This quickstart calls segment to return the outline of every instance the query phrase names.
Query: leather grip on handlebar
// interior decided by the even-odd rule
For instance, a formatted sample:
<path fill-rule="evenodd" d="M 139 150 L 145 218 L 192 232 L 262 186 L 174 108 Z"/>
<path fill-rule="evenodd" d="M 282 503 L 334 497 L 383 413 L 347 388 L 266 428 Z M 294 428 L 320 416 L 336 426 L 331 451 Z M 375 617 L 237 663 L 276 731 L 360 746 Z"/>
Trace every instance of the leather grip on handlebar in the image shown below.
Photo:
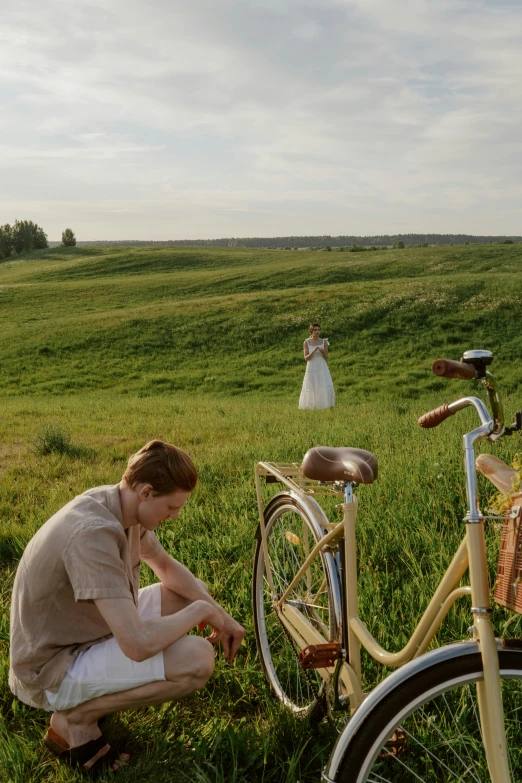
<path fill-rule="evenodd" d="M 446 403 L 438 408 L 424 414 L 418 419 L 418 424 L 424 428 L 433 428 L 437 426 L 453 414 L 449 409 L 449 405 Z"/>
<path fill-rule="evenodd" d="M 464 380 L 470 380 L 476 377 L 476 370 L 473 365 L 451 360 L 439 359 L 432 363 L 432 372 L 439 377 L 454 378 Z"/>

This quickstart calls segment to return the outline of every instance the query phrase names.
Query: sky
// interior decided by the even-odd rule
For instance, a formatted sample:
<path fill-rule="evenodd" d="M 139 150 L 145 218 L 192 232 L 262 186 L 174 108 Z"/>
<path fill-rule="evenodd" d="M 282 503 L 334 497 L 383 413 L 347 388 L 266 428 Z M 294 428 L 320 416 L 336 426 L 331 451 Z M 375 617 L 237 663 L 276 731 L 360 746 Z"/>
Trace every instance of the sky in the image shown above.
<path fill-rule="evenodd" d="M 59 240 L 64 227 L 71 227 L 79 240 L 146 239 L 156 240 L 228 237 L 419 233 L 423 232 L 522 235 L 522 0 L 145 0 L 3 0 L 0 18 L 0 224 L 24 218 L 41 224 L 51 240 Z"/>

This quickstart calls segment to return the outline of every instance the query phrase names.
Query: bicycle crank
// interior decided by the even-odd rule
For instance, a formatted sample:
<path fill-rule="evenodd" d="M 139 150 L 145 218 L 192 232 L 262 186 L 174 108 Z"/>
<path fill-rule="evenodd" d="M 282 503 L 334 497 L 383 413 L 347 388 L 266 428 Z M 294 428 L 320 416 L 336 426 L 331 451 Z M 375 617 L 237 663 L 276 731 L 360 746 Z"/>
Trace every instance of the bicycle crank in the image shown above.
<path fill-rule="evenodd" d="M 379 760 L 387 759 L 401 755 L 406 751 L 406 732 L 399 726 L 385 744 L 383 751 L 378 756 Z"/>
<path fill-rule="evenodd" d="M 328 669 L 335 665 L 335 662 L 342 659 L 343 653 L 341 643 L 331 642 L 333 643 L 315 644 L 309 645 L 299 652 L 299 662 L 302 669 Z"/>

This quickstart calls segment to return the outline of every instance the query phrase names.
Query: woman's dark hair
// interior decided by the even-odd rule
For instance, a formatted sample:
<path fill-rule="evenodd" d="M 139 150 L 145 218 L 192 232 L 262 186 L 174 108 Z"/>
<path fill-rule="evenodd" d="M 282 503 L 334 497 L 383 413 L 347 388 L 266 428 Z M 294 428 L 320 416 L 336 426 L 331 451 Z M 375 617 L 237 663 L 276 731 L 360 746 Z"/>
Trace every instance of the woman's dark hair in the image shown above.
<path fill-rule="evenodd" d="M 150 484 L 158 495 L 167 495 L 179 490 L 191 492 L 197 483 L 197 470 L 190 456 L 178 447 L 159 440 L 152 440 L 130 457 L 122 480 L 131 488 L 142 482 Z"/>
<path fill-rule="evenodd" d="M 320 324 L 316 323 L 311 323 L 309 326 L 309 330 L 311 335 L 312 334 L 314 329 L 314 327 L 316 327 L 320 328 Z"/>

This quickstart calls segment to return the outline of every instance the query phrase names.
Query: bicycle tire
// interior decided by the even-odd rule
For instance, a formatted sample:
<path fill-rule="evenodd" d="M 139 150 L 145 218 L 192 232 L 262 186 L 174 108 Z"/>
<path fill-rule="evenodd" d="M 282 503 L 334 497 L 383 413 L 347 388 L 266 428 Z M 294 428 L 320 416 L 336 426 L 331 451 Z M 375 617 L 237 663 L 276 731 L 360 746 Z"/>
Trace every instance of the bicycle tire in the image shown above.
<path fill-rule="evenodd" d="M 475 683 L 483 677 L 482 660 L 477 647 L 451 660 L 442 660 L 403 680 L 382 698 L 374 701 L 365 718 L 354 728 L 347 727 L 344 734 L 349 735 L 348 742 L 340 735 L 335 774 L 327 770 L 323 779 L 340 783 L 400 783 L 439 783 L 443 781 L 460 781 L 467 783 L 491 783 L 481 739 Z M 499 658 L 511 775 L 513 783 L 522 779 L 522 649 L 499 650 Z M 399 728 L 405 732 L 405 747 L 396 756 L 386 743 Z"/>
<path fill-rule="evenodd" d="M 273 610 L 269 587 L 266 578 L 260 525 L 259 527 L 253 565 L 252 599 L 256 639 L 263 671 L 275 696 L 298 717 L 322 718 L 324 714 L 324 684 L 316 670 L 302 671 L 297 660 L 298 649 Z M 310 506 L 291 492 L 281 492 L 271 500 L 264 512 L 268 548 L 273 565 L 272 574 L 280 596 L 306 558 L 305 534 L 309 551 L 326 531 Z M 339 636 L 338 603 L 334 596 L 335 587 L 339 592 L 337 564 L 332 552 L 321 552 L 312 564 L 309 581 L 303 577 L 289 596 L 312 623 L 326 633 L 326 641 L 337 641 Z M 319 609 L 310 609 L 310 599 L 316 597 Z M 325 587 L 314 595 L 314 590 L 322 588 L 324 579 Z"/>

